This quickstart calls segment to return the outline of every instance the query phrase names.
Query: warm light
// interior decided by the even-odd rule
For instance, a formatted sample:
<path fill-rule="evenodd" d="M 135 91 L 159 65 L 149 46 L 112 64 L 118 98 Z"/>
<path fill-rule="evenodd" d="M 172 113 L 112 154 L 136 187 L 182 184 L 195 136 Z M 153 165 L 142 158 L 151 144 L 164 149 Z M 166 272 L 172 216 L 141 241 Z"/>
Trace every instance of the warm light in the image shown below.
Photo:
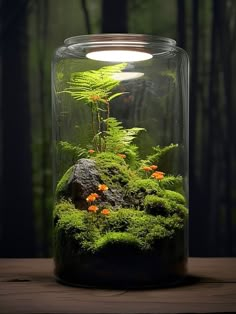
<path fill-rule="evenodd" d="M 99 51 L 89 52 L 86 56 L 87 58 L 99 61 L 118 62 L 131 62 L 142 61 L 147 60 L 152 58 L 152 55 L 148 53 L 139 51 L 123 50 L 102 50 L 104 51 Z"/>
<path fill-rule="evenodd" d="M 124 81 L 128 80 L 137 79 L 143 76 L 145 74 L 141 72 L 122 72 L 120 73 L 116 73 L 112 75 L 112 78 L 119 81 Z"/>

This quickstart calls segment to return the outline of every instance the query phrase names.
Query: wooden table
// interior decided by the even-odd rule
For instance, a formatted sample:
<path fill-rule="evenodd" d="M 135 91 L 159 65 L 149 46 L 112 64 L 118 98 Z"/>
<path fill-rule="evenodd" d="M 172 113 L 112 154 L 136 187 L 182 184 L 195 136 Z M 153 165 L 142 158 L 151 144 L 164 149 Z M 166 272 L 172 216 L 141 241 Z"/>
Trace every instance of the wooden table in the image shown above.
<path fill-rule="evenodd" d="M 0 313 L 117 313 L 214 313 L 223 313 L 236 312 L 236 258 L 189 258 L 189 274 L 192 276 L 186 285 L 174 288 L 152 289 L 139 291 L 113 290 L 76 288 L 64 286 L 56 282 L 53 277 L 53 261 L 50 259 L 0 259 Z"/>

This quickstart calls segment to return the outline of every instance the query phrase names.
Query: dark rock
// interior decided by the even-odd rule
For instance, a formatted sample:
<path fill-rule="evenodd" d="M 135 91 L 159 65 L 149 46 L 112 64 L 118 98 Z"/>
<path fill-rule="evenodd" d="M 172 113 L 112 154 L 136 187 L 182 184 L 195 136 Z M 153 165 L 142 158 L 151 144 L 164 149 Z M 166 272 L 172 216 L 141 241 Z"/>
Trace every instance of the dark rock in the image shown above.
<path fill-rule="evenodd" d="M 121 207 L 128 206 L 124 200 L 124 191 L 120 188 L 110 188 L 104 192 L 99 192 L 98 189 L 99 184 L 105 184 L 102 179 L 101 176 L 96 167 L 96 164 L 94 160 L 82 158 L 75 165 L 72 173 L 70 178 L 68 182 L 68 186 L 71 196 L 71 198 L 76 207 L 80 209 L 87 209 L 89 205 L 96 205 L 102 208 L 112 207 L 114 209 Z M 87 203 L 86 199 L 90 193 L 97 193 L 101 196 L 96 201 L 91 204 Z"/>

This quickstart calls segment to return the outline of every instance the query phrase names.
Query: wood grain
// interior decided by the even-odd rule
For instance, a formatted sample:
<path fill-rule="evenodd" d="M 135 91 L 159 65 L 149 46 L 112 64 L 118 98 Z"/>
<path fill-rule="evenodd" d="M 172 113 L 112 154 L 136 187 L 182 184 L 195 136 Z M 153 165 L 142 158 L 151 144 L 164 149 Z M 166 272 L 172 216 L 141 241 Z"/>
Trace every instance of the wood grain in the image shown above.
<path fill-rule="evenodd" d="M 190 313 L 219 313 L 236 312 L 236 258 L 189 258 L 189 279 L 185 285 L 173 288 L 141 290 L 136 291 L 95 289 L 77 288 L 64 286 L 56 282 L 53 276 L 53 261 L 50 259 L 0 259 L 0 313 L 97 313 Z"/>

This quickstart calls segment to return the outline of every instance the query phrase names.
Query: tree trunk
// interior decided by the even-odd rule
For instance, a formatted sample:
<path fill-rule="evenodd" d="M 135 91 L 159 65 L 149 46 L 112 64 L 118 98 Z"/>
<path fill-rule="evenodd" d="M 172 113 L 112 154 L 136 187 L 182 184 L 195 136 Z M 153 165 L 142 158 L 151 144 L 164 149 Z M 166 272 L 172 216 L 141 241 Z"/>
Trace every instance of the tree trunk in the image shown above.
<path fill-rule="evenodd" d="M 128 31 L 127 14 L 127 1 L 125 0 L 103 0 L 102 3 L 102 33 L 127 33 Z"/>
<path fill-rule="evenodd" d="M 91 34 L 91 24 L 88 10 L 86 0 L 81 0 L 81 5 L 84 15 L 85 23 L 88 35 L 89 34 Z"/>
<path fill-rule="evenodd" d="M 216 0 L 212 0 L 212 18 L 211 35 L 210 58 L 209 86 L 208 99 L 208 105 L 206 113 L 208 121 L 208 127 L 207 136 L 204 137 L 204 143 L 203 150 L 205 153 L 206 158 L 202 162 L 203 166 L 201 171 L 206 175 L 205 188 L 203 192 L 203 199 L 205 206 L 205 210 L 207 214 L 204 219 L 207 223 L 208 227 L 208 233 L 205 238 L 205 242 L 208 249 L 208 255 L 211 256 L 217 251 L 217 244 L 215 240 L 218 235 L 217 230 L 217 226 L 219 232 L 219 227 L 217 220 L 219 213 L 219 204 L 218 200 L 220 192 L 219 191 L 219 184 L 217 184 L 217 188 L 214 192 L 215 182 L 215 175 L 217 160 L 216 156 L 217 146 L 219 139 L 218 129 L 220 128 L 220 118 L 217 114 L 220 94 L 219 93 L 220 88 L 219 81 L 219 61 L 218 30 L 219 17 L 216 4 Z M 213 206 L 214 203 L 217 206 Z"/>
<path fill-rule="evenodd" d="M 1 217 L 2 224 L 1 229 L 1 251 L 0 255 L 10 257 L 31 257 L 35 256 L 35 241 L 34 218 L 32 202 L 31 153 L 31 143 L 30 112 L 28 94 L 28 49 L 27 26 L 27 1 L 23 0 L 13 1 L 3 0 L 1 13 L 3 26 L 1 37 L 2 51 L 1 55 L 2 85 L 2 108 L 1 112 L 2 136 L 2 174 L 1 207 L 2 210 Z"/>
<path fill-rule="evenodd" d="M 190 149 L 189 171 L 190 181 L 190 226 L 191 224 L 190 233 L 190 244 L 191 242 L 190 251 L 190 255 L 199 255 L 206 251 L 204 238 L 206 235 L 206 227 L 207 220 L 202 221 L 202 213 L 205 209 L 203 203 L 201 191 L 201 186 L 198 181 L 198 177 L 196 167 L 197 141 L 196 142 L 197 134 L 196 130 L 197 122 L 197 117 L 199 112 L 198 103 L 198 83 L 199 79 L 198 75 L 199 71 L 199 63 L 198 65 L 199 57 L 199 4 L 198 0 L 192 0 L 192 36 L 191 67 L 190 101 L 190 136 L 191 140 L 189 149 Z M 199 228 L 199 224 L 201 224 L 201 234 L 198 233 Z"/>
<path fill-rule="evenodd" d="M 41 2 L 37 2 L 37 15 L 36 19 L 37 25 L 37 36 L 41 39 L 38 43 L 37 51 L 38 53 L 38 72 L 40 84 L 39 88 L 39 103 L 41 110 L 40 118 L 41 128 L 42 143 L 41 150 L 41 179 L 42 177 L 41 186 L 41 203 L 42 225 L 41 233 L 42 237 L 42 256 L 49 256 L 51 240 L 50 236 L 51 234 L 52 219 L 51 218 L 51 207 L 48 201 L 48 196 L 51 190 L 51 177 L 49 174 L 48 169 L 50 169 L 51 162 L 51 158 L 49 158 L 49 150 L 51 139 L 50 132 L 50 128 L 48 124 L 48 119 L 47 117 L 51 114 L 48 110 L 48 106 L 47 97 L 49 91 L 47 92 L 47 84 L 45 68 L 46 56 L 46 50 L 48 31 L 48 21 L 49 9 L 47 0 L 42 0 Z"/>
<path fill-rule="evenodd" d="M 224 190 L 225 200 L 224 204 L 225 218 L 225 242 L 226 244 L 225 249 L 225 253 L 228 257 L 233 255 L 233 237 L 232 233 L 233 205 L 233 199 L 232 195 L 233 187 L 233 181 L 232 172 L 233 168 L 232 155 L 232 134 L 234 134 L 233 125 L 235 120 L 232 119 L 233 113 L 234 113 L 233 106 L 232 88 L 233 68 L 232 66 L 233 62 L 232 58 L 233 52 L 233 46 L 232 42 L 236 39 L 232 35 L 235 30 L 235 18 L 234 16 L 235 12 L 232 12 L 230 8 L 227 10 L 228 3 L 232 1 L 217 1 L 217 8 L 219 16 L 219 38 L 221 43 L 220 48 L 220 54 L 222 62 L 223 71 L 224 105 L 225 111 L 225 115 L 227 120 L 226 131 L 221 133 L 227 134 L 226 135 L 223 142 L 224 146 L 223 154 L 225 162 L 225 171 Z M 231 29 L 232 17 L 234 17 L 234 29 Z M 225 34 L 229 34 L 226 38 Z"/>
<path fill-rule="evenodd" d="M 177 0 L 177 40 L 178 46 L 179 46 L 184 49 L 186 48 L 186 25 L 185 21 L 186 11 L 185 4 L 185 0 Z"/>

